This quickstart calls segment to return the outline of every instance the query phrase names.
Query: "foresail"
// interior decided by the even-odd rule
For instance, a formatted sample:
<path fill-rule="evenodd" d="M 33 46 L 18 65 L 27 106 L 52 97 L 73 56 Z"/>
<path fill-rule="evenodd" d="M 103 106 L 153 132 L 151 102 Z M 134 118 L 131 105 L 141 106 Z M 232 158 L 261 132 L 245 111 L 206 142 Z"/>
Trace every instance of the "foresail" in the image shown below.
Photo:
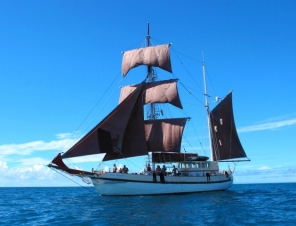
<path fill-rule="evenodd" d="M 161 68 L 169 72 L 172 72 L 171 64 L 170 59 L 169 44 L 165 44 L 167 45 L 161 45 L 143 48 L 141 48 L 124 52 L 122 63 L 122 72 L 123 78 L 128 73 L 130 69 L 141 65 L 154 66 Z"/>
<path fill-rule="evenodd" d="M 114 153 L 107 153 L 102 161 L 106 161 L 116 159 L 132 157 L 137 156 L 146 155 L 148 152 L 148 150 L 145 138 L 145 131 L 143 113 L 143 102 L 142 98 L 138 98 L 133 111 L 126 127 L 125 133 L 124 135 L 120 153 L 112 152 Z"/>
<path fill-rule="evenodd" d="M 145 88 L 144 104 L 159 103 L 169 103 L 177 107 L 182 109 L 182 106 L 178 92 L 177 85 L 177 79 L 174 79 L 170 80 L 160 81 L 148 83 L 145 84 Z M 132 85 L 134 86 L 129 86 L 121 87 L 121 93 L 120 97 L 119 102 L 120 103 L 135 90 L 138 86 L 139 85 Z"/>
<path fill-rule="evenodd" d="M 234 120 L 232 104 L 232 91 L 210 112 L 210 123 L 213 158 L 214 161 L 224 160 L 231 159 L 247 157 L 246 156 L 245 152 L 242 146 L 237 133 Z"/>
<path fill-rule="evenodd" d="M 183 130 L 185 125 L 188 118 L 175 118 L 173 119 L 146 120 L 145 123 L 146 139 L 147 143 L 149 152 L 157 152 L 161 151 L 168 152 L 180 152 Z"/>
<path fill-rule="evenodd" d="M 127 125 L 130 120 L 131 116 L 134 111 L 135 106 L 138 100 L 141 99 L 141 96 L 144 83 L 143 83 L 127 98 L 119 105 L 96 126 L 77 143 L 70 149 L 62 155 L 62 158 L 66 158 L 82 156 L 103 153 L 109 153 L 120 152 L 123 142 L 123 138 L 125 134 Z"/>

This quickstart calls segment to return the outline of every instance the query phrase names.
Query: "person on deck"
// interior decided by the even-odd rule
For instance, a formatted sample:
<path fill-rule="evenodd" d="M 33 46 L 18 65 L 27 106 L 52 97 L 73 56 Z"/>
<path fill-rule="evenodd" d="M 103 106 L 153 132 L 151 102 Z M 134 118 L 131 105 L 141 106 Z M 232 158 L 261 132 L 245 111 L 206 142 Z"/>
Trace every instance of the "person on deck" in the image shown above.
<path fill-rule="evenodd" d="M 114 163 L 113 169 L 113 173 L 116 173 L 117 171 L 116 163 L 115 165 Z"/>
<path fill-rule="evenodd" d="M 127 174 L 129 170 L 128 169 L 124 164 L 123 170 L 124 171 L 122 172 Z"/>
<path fill-rule="evenodd" d="M 156 174 L 158 175 L 162 172 L 160 166 L 158 165 L 156 169 Z"/>
<path fill-rule="evenodd" d="M 210 176 L 211 176 L 209 172 L 206 172 L 207 182 L 211 181 L 210 180 Z"/>
<path fill-rule="evenodd" d="M 164 164 L 161 170 L 164 176 L 165 174 L 166 176 L 166 170 L 167 170 Z"/>
<path fill-rule="evenodd" d="M 173 167 L 172 171 L 174 176 L 177 176 L 177 169 L 174 164 Z"/>
<path fill-rule="evenodd" d="M 146 170 L 147 175 L 151 175 L 151 171 L 152 171 L 149 163 Z"/>

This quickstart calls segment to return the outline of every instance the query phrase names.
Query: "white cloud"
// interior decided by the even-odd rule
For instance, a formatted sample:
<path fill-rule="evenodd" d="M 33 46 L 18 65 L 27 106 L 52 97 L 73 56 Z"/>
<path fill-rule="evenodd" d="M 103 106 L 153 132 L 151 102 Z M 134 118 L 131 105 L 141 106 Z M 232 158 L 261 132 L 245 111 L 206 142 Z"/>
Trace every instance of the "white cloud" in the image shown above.
<path fill-rule="evenodd" d="M 42 164 L 40 165 L 45 165 L 49 163 L 50 161 L 50 160 L 38 157 L 34 157 L 30 158 L 26 158 L 12 161 L 18 163 L 19 163 L 20 166 L 27 166 L 38 165 Z"/>
<path fill-rule="evenodd" d="M 49 178 L 53 176 L 54 172 L 52 171 L 48 168 L 42 165 L 34 165 L 30 167 L 23 167 L 9 168 L 7 167 L 6 169 L 2 168 L 0 168 L 0 180 L 4 180 L 6 179 L 13 180 L 32 179 L 44 178 L 48 177 Z"/>
<path fill-rule="evenodd" d="M 259 170 L 271 170 L 271 168 L 267 166 L 263 166 L 259 168 L 257 169 Z"/>
<path fill-rule="evenodd" d="M 0 170 L 2 168 L 3 169 L 7 169 L 8 167 L 6 162 L 4 162 L 0 161 Z"/>
<path fill-rule="evenodd" d="M 8 144 L 0 145 L 0 152 L 2 156 L 9 155 L 29 155 L 36 151 L 58 150 L 62 151 L 62 150 L 70 148 L 73 144 L 77 142 L 77 138 L 68 138 L 70 134 L 58 134 L 57 136 L 58 140 L 53 140 L 49 142 L 40 141 L 36 141 L 20 144 Z"/>
<path fill-rule="evenodd" d="M 73 134 L 69 133 L 59 133 L 61 134 L 57 134 L 56 137 L 59 139 L 67 139 L 71 138 Z"/>
<path fill-rule="evenodd" d="M 44 165 L 39 164 L 35 164 L 30 166 L 23 166 L 11 168 L 7 167 L 6 163 L 0 162 L 1 166 L 0 165 L 0 187 L 21 187 L 44 186 L 75 186 L 79 183 L 83 184 L 79 178 L 75 178 L 77 179 L 77 183 L 72 183 L 74 178 L 68 179 Z M 3 165 L 6 167 L 1 167 Z"/>
<path fill-rule="evenodd" d="M 256 131 L 265 130 L 270 130 L 277 129 L 283 127 L 294 125 L 296 124 L 296 119 L 291 119 L 287 120 L 283 120 L 274 122 L 269 122 L 256 125 L 248 126 L 240 128 L 238 130 L 239 133 L 246 132 Z"/>

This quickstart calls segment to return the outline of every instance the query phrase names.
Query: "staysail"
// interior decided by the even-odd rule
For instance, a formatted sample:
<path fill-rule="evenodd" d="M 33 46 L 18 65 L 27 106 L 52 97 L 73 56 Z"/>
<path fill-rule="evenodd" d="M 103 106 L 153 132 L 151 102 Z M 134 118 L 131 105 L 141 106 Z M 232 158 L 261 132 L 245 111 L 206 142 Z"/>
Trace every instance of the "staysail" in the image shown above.
<path fill-rule="evenodd" d="M 213 161 L 215 161 L 231 159 L 247 157 L 245 152 L 242 146 L 237 133 L 234 120 L 232 102 L 232 91 L 210 112 L 210 127 L 212 146 L 213 157 Z"/>
<path fill-rule="evenodd" d="M 76 157 L 95 154 L 104 153 L 112 153 L 115 151 L 120 151 L 123 141 L 123 137 L 126 132 L 126 128 L 129 121 L 132 116 L 136 103 L 141 99 L 142 89 L 145 83 L 142 83 L 135 91 L 120 104 L 96 126 L 77 143 L 65 153 L 62 156 L 62 158 Z"/>
<path fill-rule="evenodd" d="M 154 66 L 161 68 L 169 72 L 172 72 L 169 49 L 169 44 L 164 44 L 166 45 L 150 46 L 152 47 L 141 48 L 124 52 L 124 54 L 122 64 L 122 72 L 123 78 L 128 73 L 130 69 L 141 65 Z"/>

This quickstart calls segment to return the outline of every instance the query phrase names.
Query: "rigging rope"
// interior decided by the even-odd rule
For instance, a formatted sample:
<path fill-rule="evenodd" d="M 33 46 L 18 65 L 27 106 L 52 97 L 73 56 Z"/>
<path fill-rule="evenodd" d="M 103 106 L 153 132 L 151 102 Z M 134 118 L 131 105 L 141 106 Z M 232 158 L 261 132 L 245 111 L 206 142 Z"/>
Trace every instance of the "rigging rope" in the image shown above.
<path fill-rule="evenodd" d="M 64 149 L 69 142 L 72 137 L 73 137 L 83 124 L 90 115 L 94 110 L 99 103 L 103 98 L 104 96 L 110 88 L 114 83 L 118 77 L 118 73 L 115 78 L 108 87 L 103 94 L 99 99 L 94 106 L 86 116 L 75 131 L 68 140 L 65 144 L 63 148 L 61 149 L 64 150 Z M 120 83 L 121 83 L 123 79 L 122 79 Z"/>
<path fill-rule="evenodd" d="M 199 88 L 201 91 L 202 93 L 203 91 L 203 90 L 198 83 L 194 78 L 189 71 L 185 66 L 181 60 L 178 54 L 177 53 L 177 52 L 183 55 L 184 56 L 185 56 L 196 61 L 198 60 L 196 60 L 194 59 L 189 57 L 184 54 L 181 53 L 177 51 L 173 48 L 171 48 L 175 53 L 180 63 L 184 68 L 196 84 Z M 198 62 L 203 63 L 199 61 L 198 61 Z"/>
<path fill-rule="evenodd" d="M 198 136 L 194 126 L 193 125 L 193 124 L 190 120 L 191 123 L 197 138 L 200 145 L 205 155 L 206 155 L 206 153 L 202 144 Z"/>
<path fill-rule="evenodd" d="M 91 191 L 91 190 L 87 188 L 75 181 L 71 179 L 59 171 L 52 168 L 51 169 L 56 172 L 65 177 L 71 181 L 77 184 L 88 191 L 88 192 L 93 193 L 94 193 L 99 196 L 100 196 L 97 192 Z"/>

